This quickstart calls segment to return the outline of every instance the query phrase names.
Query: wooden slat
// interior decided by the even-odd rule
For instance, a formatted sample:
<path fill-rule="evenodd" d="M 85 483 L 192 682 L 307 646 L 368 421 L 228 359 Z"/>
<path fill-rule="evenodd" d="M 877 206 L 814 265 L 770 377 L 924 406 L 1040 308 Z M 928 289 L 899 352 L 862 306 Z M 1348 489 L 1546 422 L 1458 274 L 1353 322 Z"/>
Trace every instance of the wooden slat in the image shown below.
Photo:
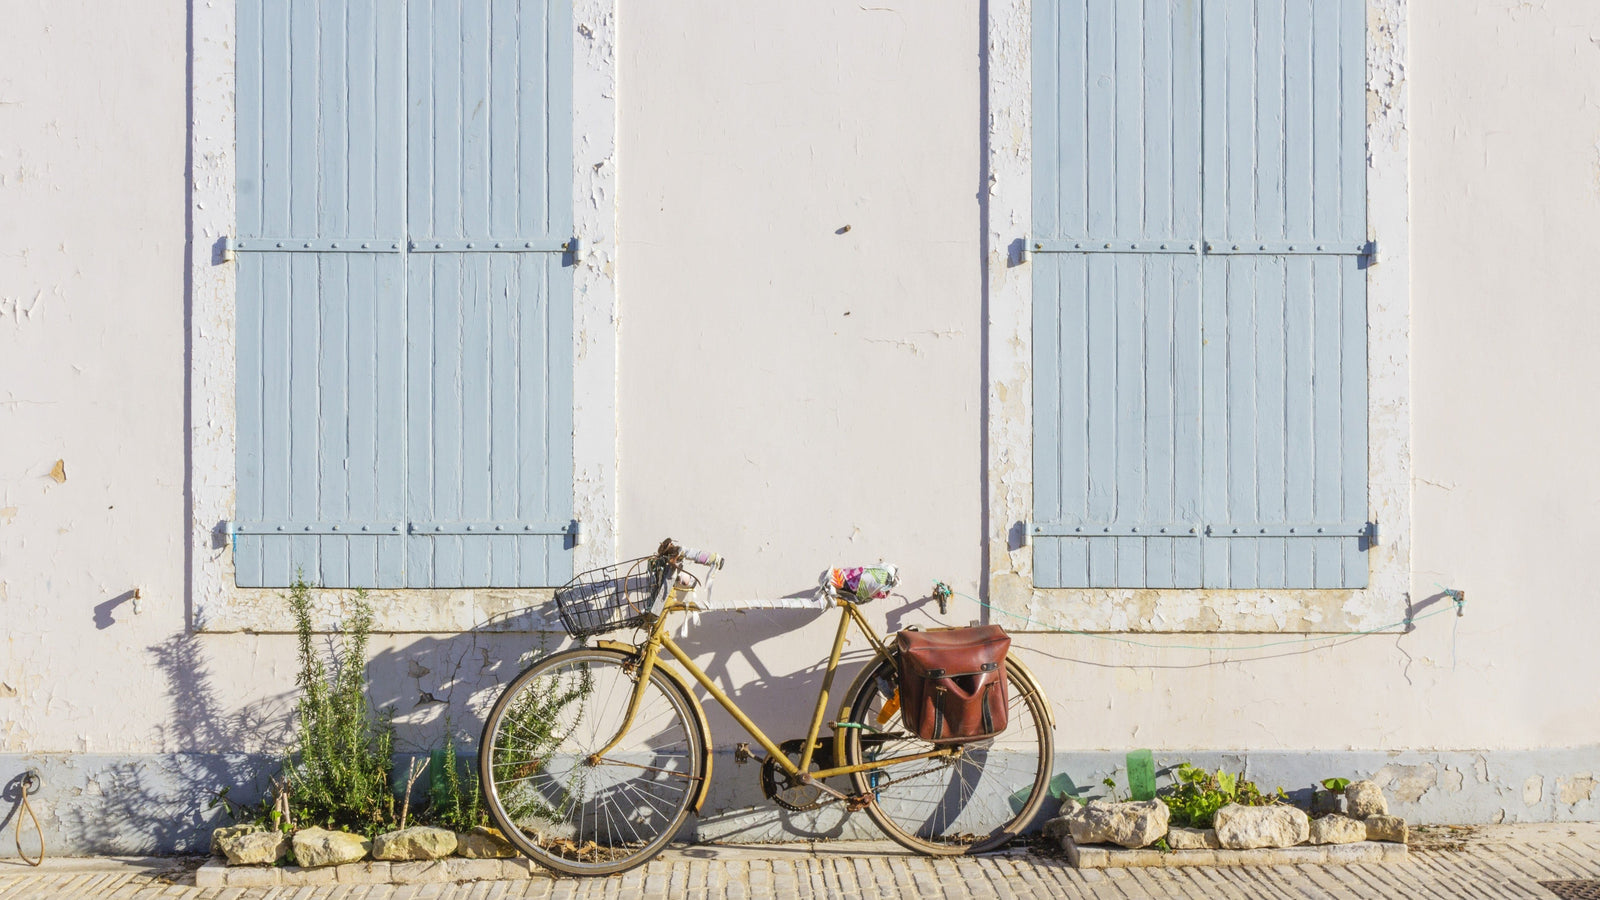
<path fill-rule="evenodd" d="M 398 319 L 403 297 L 398 255 L 242 253 L 238 265 L 238 519 L 243 522 L 294 521 L 394 522 L 401 513 L 397 400 L 402 388 L 393 360 L 406 339 Z M 393 138 L 405 115 L 399 8 L 364 0 L 338 4 L 299 0 L 268 10 L 253 0 L 238 5 L 238 222 L 241 236 L 290 235 L 300 237 L 399 236 L 403 223 L 399 201 L 404 157 Z M 308 580 L 332 586 L 382 586 L 399 581 L 398 537 L 240 535 L 235 560 L 237 582 L 243 586 L 283 586 L 302 573 Z"/>
<path fill-rule="evenodd" d="M 519 520 L 546 526 L 571 517 L 571 274 L 558 254 L 501 254 L 464 249 L 413 256 L 410 298 L 409 515 L 414 520 L 457 522 Z M 425 159 L 428 172 L 411 175 L 412 236 L 419 239 L 565 238 L 571 235 L 570 16 L 563 5 L 524 0 L 413 0 L 411 44 L 413 55 L 412 90 L 415 96 L 410 142 L 414 167 Z M 408 538 L 408 582 L 420 587 L 556 585 L 570 577 L 571 560 L 562 535 L 417 535 Z"/>
<path fill-rule="evenodd" d="M 1135 527 L 1198 513 L 1199 267 L 1196 258 L 1169 254 L 1120 253 L 1115 255 L 1039 254 L 1035 259 L 1035 519 L 1051 523 L 1092 522 Z M 1034 6 L 1042 26 L 1036 32 L 1035 161 L 1055 161 L 1035 169 L 1035 236 L 1048 240 L 1090 236 L 1128 241 L 1199 236 L 1200 191 L 1199 24 L 1197 3 L 1155 3 L 1142 0 L 1068 0 Z M 1035 543 L 1035 583 L 1041 586 L 1198 586 L 1199 541 L 1124 535 L 1093 537 L 1040 536 Z"/>

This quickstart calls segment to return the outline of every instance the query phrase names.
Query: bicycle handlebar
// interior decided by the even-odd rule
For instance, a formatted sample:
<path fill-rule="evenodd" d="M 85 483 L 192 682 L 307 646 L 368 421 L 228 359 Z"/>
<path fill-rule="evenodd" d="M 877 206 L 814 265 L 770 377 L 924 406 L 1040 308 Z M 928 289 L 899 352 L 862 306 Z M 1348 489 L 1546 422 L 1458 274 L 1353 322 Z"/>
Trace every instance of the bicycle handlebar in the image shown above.
<path fill-rule="evenodd" d="M 684 548 L 682 552 L 686 561 L 690 561 L 716 569 L 721 569 L 725 564 L 725 558 L 719 554 L 709 551 L 690 548 Z"/>
<path fill-rule="evenodd" d="M 680 546 L 669 537 L 662 541 L 657 550 L 657 558 L 665 562 L 683 563 L 692 562 L 718 569 L 722 568 L 725 563 L 725 558 L 714 552 Z"/>

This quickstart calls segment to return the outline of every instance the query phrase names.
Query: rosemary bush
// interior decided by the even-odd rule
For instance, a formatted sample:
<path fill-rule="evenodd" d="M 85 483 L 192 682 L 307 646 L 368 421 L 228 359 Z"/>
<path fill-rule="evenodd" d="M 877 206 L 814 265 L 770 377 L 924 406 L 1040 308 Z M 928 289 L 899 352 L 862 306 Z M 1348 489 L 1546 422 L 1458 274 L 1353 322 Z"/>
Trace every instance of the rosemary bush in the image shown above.
<path fill-rule="evenodd" d="M 364 591 L 356 591 L 353 614 L 341 625 L 342 639 L 331 639 L 328 655 L 331 671 L 313 645 L 310 586 L 297 577 L 289 596 L 299 638 L 298 715 L 295 752 L 285 766 L 290 806 L 299 826 L 318 825 L 348 829 L 371 836 L 394 821 L 394 796 L 390 787 L 393 741 L 392 711 L 373 709 L 367 700 L 365 670 L 372 611 Z"/>
<path fill-rule="evenodd" d="M 574 766 L 559 808 L 550 806 L 552 799 L 529 785 L 529 777 L 543 770 L 551 754 L 564 738 L 578 727 L 586 701 L 593 691 L 592 674 L 585 664 L 574 674 L 545 676 L 519 694 L 506 714 L 502 731 L 517 738 L 496 746 L 492 763 L 497 773 L 505 773 L 505 784 L 512 786 L 500 796 L 501 804 L 512 819 L 519 822 L 526 820 L 561 821 L 569 810 L 568 805 L 585 794 L 588 766 Z M 574 714 L 568 714 L 567 707 L 578 703 Z"/>
<path fill-rule="evenodd" d="M 463 832 L 487 822 L 487 814 L 483 807 L 480 783 L 475 766 L 466 766 L 466 777 L 462 778 L 460 760 L 457 753 L 454 730 L 447 726 L 443 748 L 434 754 L 435 765 L 430 782 L 430 802 L 428 816 L 434 824 Z"/>

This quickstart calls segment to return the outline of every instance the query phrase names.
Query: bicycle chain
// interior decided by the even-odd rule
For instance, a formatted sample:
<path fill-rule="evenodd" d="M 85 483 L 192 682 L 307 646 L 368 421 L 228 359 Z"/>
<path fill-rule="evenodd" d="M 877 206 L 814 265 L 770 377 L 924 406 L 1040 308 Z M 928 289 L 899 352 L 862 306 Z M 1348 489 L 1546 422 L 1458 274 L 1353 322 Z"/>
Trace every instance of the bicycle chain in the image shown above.
<path fill-rule="evenodd" d="M 875 785 L 872 791 L 838 797 L 829 796 L 827 800 L 819 800 L 808 808 L 815 809 L 841 802 L 846 803 L 847 811 L 852 812 L 860 811 L 872 802 L 872 795 L 878 791 L 891 785 L 937 771 L 937 768 L 930 768 L 922 771 L 887 780 Z"/>

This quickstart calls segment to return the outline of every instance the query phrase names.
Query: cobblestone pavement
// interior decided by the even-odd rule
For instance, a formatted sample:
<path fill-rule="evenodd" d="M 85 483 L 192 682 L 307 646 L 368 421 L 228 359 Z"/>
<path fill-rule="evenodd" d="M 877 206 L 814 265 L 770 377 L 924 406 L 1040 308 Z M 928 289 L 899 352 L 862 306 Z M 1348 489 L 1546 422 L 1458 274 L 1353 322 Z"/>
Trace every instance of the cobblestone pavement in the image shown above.
<path fill-rule="evenodd" d="M 497 900 L 523 897 L 558 900 L 640 897 L 656 900 L 709 897 L 736 900 L 795 900 L 812 897 L 875 898 L 1117 898 L 1123 900 L 1200 897 L 1211 898 L 1473 898 L 1477 900 L 1554 897 L 1539 881 L 1600 879 L 1600 824 L 1490 826 L 1464 832 L 1429 832 L 1414 842 L 1410 862 L 1391 865 L 1320 866 L 1076 871 L 1058 860 L 1019 851 L 973 859 L 935 860 L 908 855 L 887 844 L 861 842 L 740 846 L 688 846 L 670 852 L 644 868 L 621 876 L 584 880 L 540 878 L 524 882 L 199 889 L 193 886 L 192 863 L 169 859 L 115 860 L 49 860 L 42 869 L 28 869 L 13 859 L 0 860 L 0 900 L 67 897 L 114 900 L 160 900 L 371 898 L 375 900 Z"/>

